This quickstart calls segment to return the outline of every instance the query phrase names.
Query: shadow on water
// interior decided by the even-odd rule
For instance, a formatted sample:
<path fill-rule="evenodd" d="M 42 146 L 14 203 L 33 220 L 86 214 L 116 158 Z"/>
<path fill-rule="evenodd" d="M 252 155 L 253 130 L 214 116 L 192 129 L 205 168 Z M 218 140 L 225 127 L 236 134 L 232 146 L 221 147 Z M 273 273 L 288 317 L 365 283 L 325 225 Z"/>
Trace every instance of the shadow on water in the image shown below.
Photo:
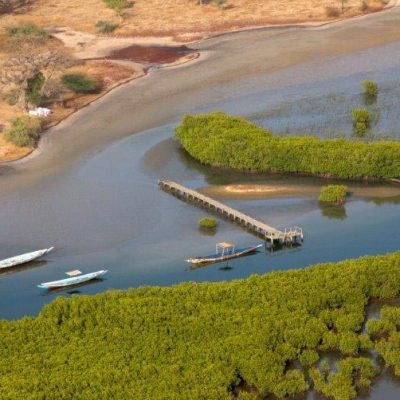
<path fill-rule="evenodd" d="M 178 181 L 187 179 L 188 175 L 192 179 L 201 176 L 207 185 L 216 186 L 245 184 L 246 185 L 270 185 L 295 189 L 299 187 L 309 188 L 301 196 L 316 196 L 322 186 L 329 184 L 347 184 L 353 193 L 350 200 L 359 199 L 377 204 L 400 204 L 400 185 L 382 181 L 372 181 L 348 180 L 344 181 L 339 179 L 290 174 L 268 173 L 253 173 L 236 171 L 203 165 L 190 156 L 180 145 L 178 141 L 173 138 L 169 138 L 159 142 L 148 150 L 142 159 L 142 165 L 149 174 L 153 175 L 154 179 L 175 177 Z M 334 219 L 346 219 L 346 214 L 345 210 L 334 209 L 328 206 L 324 206 L 320 209 L 324 216 Z M 260 199 L 269 198 L 270 194 L 262 195 L 253 196 Z M 232 199 L 245 197 L 239 194 L 230 194 Z M 211 197 L 220 197 L 218 193 L 213 193 Z M 176 174 L 184 171 L 182 177 Z M 293 193 L 293 197 L 297 197 L 299 193 Z M 383 190 L 388 193 L 382 194 Z"/>
<path fill-rule="evenodd" d="M 321 203 L 319 203 L 319 206 L 321 211 L 321 215 L 329 219 L 343 220 L 347 218 L 347 215 L 345 206 L 333 205 L 329 205 Z"/>
<path fill-rule="evenodd" d="M 400 204 L 400 194 L 392 195 L 376 196 L 384 188 L 395 193 L 400 191 L 400 185 L 385 181 L 375 180 L 366 181 L 358 180 L 343 180 L 339 179 L 310 176 L 299 174 L 267 173 L 257 173 L 243 172 L 203 165 L 190 156 L 174 139 L 167 140 L 176 142 L 174 147 L 169 147 L 170 151 L 175 151 L 180 161 L 184 165 L 187 170 L 191 170 L 203 175 L 205 180 L 208 185 L 216 185 L 245 184 L 249 185 L 256 184 L 284 185 L 288 187 L 293 186 L 307 186 L 316 188 L 319 192 L 320 187 L 330 184 L 343 184 L 348 185 L 353 193 L 350 200 L 362 198 L 363 201 L 372 202 L 377 205 L 382 204 Z M 346 219 L 346 211 L 336 206 L 322 205 L 320 207 L 322 214 L 329 218 Z M 265 194 L 265 199 L 269 196 Z"/>
<path fill-rule="evenodd" d="M 225 263 L 227 264 L 219 268 L 220 271 L 229 271 L 233 269 L 234 268 L 230 265 L 228 264 L 230 263 Z"/>
<path fill-rule="evenodd" d="M 21 265 L 8 268 L 7 268 L 3 270 L 0 269 L 0 278 L 4 276 L 10 275 L 16 273 L 25 271 L 41 267 L 47 264 L 48 262 L 49 261 L 41 260 L 37 260 L 39 261 L 34 261 Z"/>
<path fill-rule="evenodd" d="M 215 228 L 209 228 L 199 227 L 198 230 L 202 235 L 206 236 L 210 236 L 212 237 L 216 235 L 217 231 L 217 229 Z"/>
<path fill-rule="evenodd" d="M 378 95 L 371 95 L 367 93 L 364 93 L 361 97 L 362 103 L 366 106 L 371 106 L 377 103 L 378 99 Z"/>
<path fill-rule="evenodd" d="M 365 198 L 366 203 L 367 202 L 371 202 L 378 206 L 380 205 L 389 204 L 396 205 L 400 204 L 400 196 L 392 196 L 394 197 L 380 198 L 373 197 L 371 198 Z"/>

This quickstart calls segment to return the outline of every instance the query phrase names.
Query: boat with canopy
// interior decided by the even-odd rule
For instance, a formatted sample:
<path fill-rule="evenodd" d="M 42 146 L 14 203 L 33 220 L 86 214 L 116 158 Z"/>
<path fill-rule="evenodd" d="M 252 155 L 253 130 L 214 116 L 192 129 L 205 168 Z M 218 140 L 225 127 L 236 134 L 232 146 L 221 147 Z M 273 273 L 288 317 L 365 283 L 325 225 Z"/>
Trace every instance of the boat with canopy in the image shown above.
<path fill-rule="evenodd" d="M 234 244 L 226 242 L 216 243 L 216 250 L 215 254 L 204 256 L 192 257 L 186 260 L 187 262 L 193 264 L 191 265 L 202 264 L 215 263 L 232 259 L 244 256 L 249 255 L 256 252 L 263 244 L 256 245 L 243 248 L 236 248 Z"/>
<path fill-rule="evenodd" d="M 39 250 L 12 257 L 5 259 L 0 261 L 0 270 L 3 269 L 9 268 L 30 262 L 39 258 L 50 252 L 55 248 L 53 247 L 49 247 L 51 248 L 43 249 Z"/>
<path fill-rule="evenodd" d="M 38 285 L 39 288 L 44 289 L 53 289 L 73 286 L 77 285 L 93 280 L 97 279 L 101 279 L 108 271 L 106 270 L 102 270 L 90 273 L 84 274 L 78 270 L 74 270 L 66 273 L 69 277 L 64 279 L 53 281 L 48 282 L 44 282 Z"/>

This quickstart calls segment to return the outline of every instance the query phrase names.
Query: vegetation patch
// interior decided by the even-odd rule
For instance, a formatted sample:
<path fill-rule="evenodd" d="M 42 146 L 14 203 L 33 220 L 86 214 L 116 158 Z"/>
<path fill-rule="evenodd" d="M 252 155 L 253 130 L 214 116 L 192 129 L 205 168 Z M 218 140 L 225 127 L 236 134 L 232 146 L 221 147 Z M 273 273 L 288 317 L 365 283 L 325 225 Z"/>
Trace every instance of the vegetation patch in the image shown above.
<path fill-rule="evenodd" d="M 4 132 L 4 138 L 15 145 L 21 147 L 30 147 L 34 146 L 37 142 L 40 136 L 41 126 L 41 121 L 39 118 L 31 117 L 25 115 L 14 118 L 11 123 L 11 127 Z"/>
<path fill-rule="evenodd" d="M 354 130 L 357 135 L 363 136 L 370 127 L 372 118 L 371 112 L 367 109 L 363 108 L 357 108 L 352 110 L 352 117 Z"/>
<path fill-rule="evenodd" d="M 96 27 L 100 33 L 110 33 L 114 31 L 118 26 L 118 24 L 116 24 L 106 21 L 101 20 L 96 23 Z"/>
<path fill-rule="evenodd" d="M 377 102 L 378 94 L 379 90 L 378 85 L 375 81 L 369 80 L 365 80 L 361 82 L 363 90 L 364 102 L 367 105 L 371 105 Z"/>
<path fill-rule="evenodd" d="M 396 376 L 400 376 L 400 333 L 399 329 L 400 325 L 400 307 L 384 306 L 381 311 L 381 318 L 377 319 L 370 319 L 366 325 L 367 330 L 373 338 L 374 346 L 375 349 L 381 357 L 385 360 L 385 364 L 393 368 Z"/>
<path fill-rule="evenodd" d="M 30 23 L 26 24 L 25 24 L 17 26 L 11 26 L 7 28 L 6 29 L 7 35 L 11 37 L 22 36 L 28 36 L 35 37 L 43 39 L 47 39 L 49 36 L 47 32 L 42 28 L 34 24 Z"/>
<path fill-rule="evenodd" d="M 348 187 L 345 185 L 328 185 L 322 187 L 320 193 L 319 197 L 319 201 L 323 202 L 332 203 L 339 205 L 343 205 L 345 203 L 347 194 L 348 192 Z"/>
<path fill-rule="evenodd" d="M 231 116 L 220 112 L 214 113 L 195 115 L 186 115 L 181 123 L 176 129 L 176 136 L 186 151 L 194 158 L 204 164 L 213 166 L 226 167 L 242 171 L 257 172 L 303 173 L 327 177 L 336 177 L 344 179 L 365 178 L 395 178 L 400 176 L 400 141 L 379 141 L 367 143 L 349 139 L 321 139 L 315 136 L 295 136 L 283 137 L 274 135 L 269 131 L 259 127 L 241 117 Z"/>
<path fill-rule="evenodd" d="M 217 227 L 218 223 L 216 219 L 211 217 L 204 217 L 206 218 L 201 218 L 198 222 L 199 227 L 203 229 L 214 229 Z"/>
<path fill-rule="evenodd" d="M 36 317 L 26 317 L 17 321 L 0 321 L 0 398 L 49 399 L 127 399 L 133 396 L 138 399 L 229 400 L 240 390 L 240 398 L 253 399 L 274 396 L 280 399 L 305 392 L 309 386 L 307 375 L 311 378 L 316 390 L 336 400 L 350 400 L 369 387 L 376 370 L 370 359 L 363 357 L 364 351 L 375 348 L 400 376 L 400 359 L 398 350 L 400 308 L 386 308 L 382 314 L 382 322 L 368 322 L 366 327 L 374 333 L 372 341 L 362 330 L 365 319 L 365 307 L 371 298 L 393 298 L 400 294 L 400 252 L 383 256 L 367 257 L 284 272 L 276 272 L 229 282 L 209 283 L 186 283 L 171 287 L 145 287 L 123 291 L 111 291 L 93 296 L 59 297 L 49 305 Z M 342 354 L 342 359 L 331 368 L 325 363 L 317 364 L 320 354 L 333 351 Z"/>
<path fill-rule="evenodd" d="M 28 88 L 27 89 L 27 99 L 29 103 L 38 106 L 42 103 L 43 99 L 42 98 L 41 91 L 45 82 L 45 78 L 43 74 L 44 73 L 38 72 L 33 78 L 28 80 L 27 83 Z"/>
<path fill-rule="evenodd" d="M 132 4 L 129 0 L 103 0 L 107 7 L 114 10 L 117 14 L 120 14 L 125 8 L 129 8 Z"/>
<path fill-rule="evenodd" d="M 97 81 L 84 74 L 65 74 L 62 78 L 62 82 L 65 87 L 77 93 L 87 93 L 94 92 L 99 89 L 99 85 Z"/>
<path fill-rule="evenodd" d="M 374 97 L 378 95 L 378 85 L 375 81 L 369 80 L 364 80 L 362 83 L 362 85 L 364 92 L 365 95 L 372 96 Z"/>
<path fill-rule="evenodd" d="M 313 380 L 315 390 L 323 394 L 327 397 L 339 400 L 346 400 L 355 398 L 359 392 L 369 388 L 371 384 L 371 380 L 377 375 L 377 369 L 369 358 L 363 357 L 349 357 L 342 360 L 337 363 L 337 371 L 333 372 L 320 371 L 318 368 L 314 368 L 310 371 L 310 375 Z"/>

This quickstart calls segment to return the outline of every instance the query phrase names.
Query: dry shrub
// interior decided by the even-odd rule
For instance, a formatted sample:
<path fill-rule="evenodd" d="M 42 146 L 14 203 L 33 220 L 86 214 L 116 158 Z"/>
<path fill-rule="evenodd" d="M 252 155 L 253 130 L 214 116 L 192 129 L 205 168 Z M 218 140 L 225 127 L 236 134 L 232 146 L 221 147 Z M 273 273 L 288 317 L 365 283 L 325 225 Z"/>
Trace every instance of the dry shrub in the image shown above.
<path fill-rule="evenodd" d="M 340 13 L 340 10 L 336 7 L 328 6 L 326 7 L 325 8 L 326 16 L 329 18 L 335 18 L 339 17 Z"/>
<path fill-rule="evenodd" d="M 369 7 L 368 3 L 364 0 L 361 3 L 360 7 L 360 11 L 364 13 L 368 12 L 369 8 Z"/>

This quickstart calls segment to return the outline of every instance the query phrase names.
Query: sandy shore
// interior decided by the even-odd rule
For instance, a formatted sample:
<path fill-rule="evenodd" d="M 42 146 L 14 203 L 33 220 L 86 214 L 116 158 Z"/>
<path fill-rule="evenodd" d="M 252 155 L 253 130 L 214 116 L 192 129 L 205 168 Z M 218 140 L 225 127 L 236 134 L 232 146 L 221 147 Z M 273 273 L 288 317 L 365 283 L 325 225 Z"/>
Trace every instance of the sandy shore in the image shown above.
<path fill-rule="evenodd" d="M 237 184 L 210 186 L 202 188 L 199 191 L 204 194 L 213 197 L 231 199 L 255 199 L 306 196 L 307 197 L 318 197 L 322 184 L 308 184 L 303 181 L 302 185 L 288 184 L 284 184 L 280 183 L 279 185 L 273 184 Z M 363 186 L 348 184 L 350 196 L 361 198 L 386 199 L 400 196 L 400 186 L 392 185 L 383 185 Z"/>
<path fill-rule="evenodd" d="M 210 106 L 210 92 L 214 101 L 236 95 L 237 84 L 245 79 L 257 81 L 258 77 L 264 77 L 292 66 L 308 62 L 318 62 L 324 58 L 354 53 L 367 49 L 400 41 L 400 11 L 398 7 L 388 11 L 349 21 L 345 21 L 322 28 L 287 28 L 254 30 L 224 35 L 206 40 L 190 46 L 202 54 L 197 61 L 188 63 L 179 67 L 153 70 L 145 77 L 122 86 L 72 116 L 45 134 L 38 149 L 24 160 L 1 166 L 2 184 L 0 193 L 6 191 L 9 187 L 32 184 L 47 176 L 54 176 L 69 168 L 84 158 L 99 151 L 112 142 L 138 132 L 167 123 L 178 121 L 185 112 L 190 112 Z"/>

